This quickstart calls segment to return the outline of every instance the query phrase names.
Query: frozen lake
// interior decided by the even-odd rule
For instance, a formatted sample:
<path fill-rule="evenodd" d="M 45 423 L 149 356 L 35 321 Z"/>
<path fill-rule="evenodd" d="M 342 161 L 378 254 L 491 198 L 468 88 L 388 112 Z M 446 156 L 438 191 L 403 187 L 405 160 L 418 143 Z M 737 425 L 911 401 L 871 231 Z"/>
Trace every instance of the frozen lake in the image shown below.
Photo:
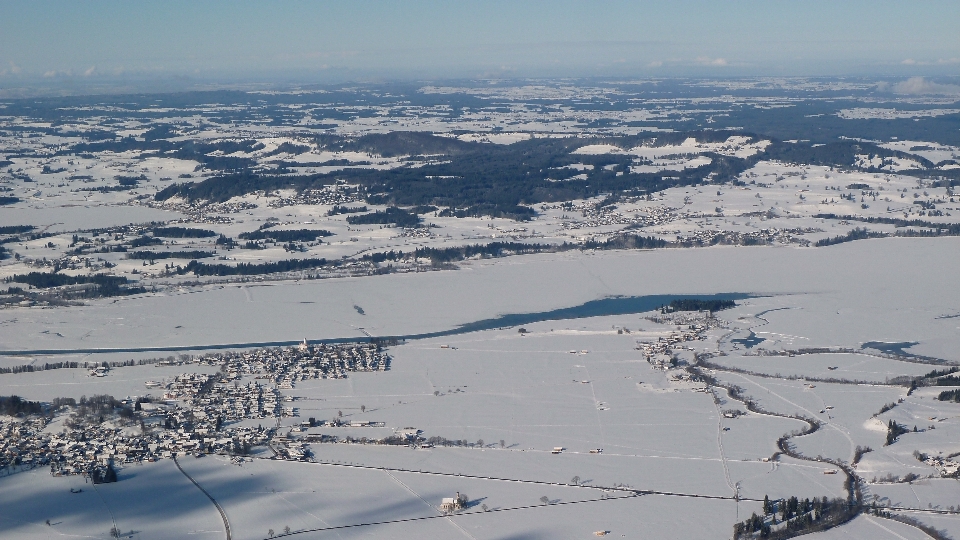
<path fill-rule="evenodd" d="M 4 310 L 0 324 L 0 347 L 9 350 L 162 347 L 168 346 L 201 347 L 220 344 L 402 335 L 446 331 L 468 323 L 512 313 L 547 312 L 612 296 L 697 295 L 737 292 L 771 295 L 750 299 L 723 317 L 768 311 L 762 330 L 769 333 L 764 346 L 857 346 L 866 341 L 919 341 L 911 352 L 960 359 L 952 342 L 958 331 L 954 319 L 940 318 L 960 306 L 960 293 L 947 273 L 930 273 L 925 268 L 950 266 L 960 245 L 959 238 L 932 239 L 882 239 L 817 249 L 720 247 L 707 249 L 548 254 L 472 262 L 462 270 L 306 281 L 208 286 L 169 293 L 92 301 L 84 306 L 59 309 L 19 308 Z M 921 278 L 926 283 L 923 288 L 903 285 Z M 902 255 L 894 260 L 887 256 L 892 249 Z M 846 264 L 851 257 L 862 264 Z"/>

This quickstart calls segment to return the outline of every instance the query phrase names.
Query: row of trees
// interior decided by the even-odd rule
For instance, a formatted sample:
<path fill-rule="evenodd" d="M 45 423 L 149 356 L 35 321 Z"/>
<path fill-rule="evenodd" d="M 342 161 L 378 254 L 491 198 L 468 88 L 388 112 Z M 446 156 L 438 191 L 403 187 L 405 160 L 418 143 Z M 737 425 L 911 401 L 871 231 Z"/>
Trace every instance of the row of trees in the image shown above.
<path fill-rule="evenodd" d="M 735 307 L 736 303 L 732 300 L 724 300 L 714 299 L 710 300 L 692 299 L 677 299 L 671 301 L 668 305 L 660 307 L 662 313 L 670 313 L 680 311 L 707 311 L 714 312 Z"/>
<path fill-rule="evenodd" d="M 331 216 L 345 214 L 364 213 L 368 210 L 367 206 L 350 207 L 338 205 L 334 205 L 327 213 L 328 216 Z"/>
<path fill-rule="evenodd" d="M 100 484 L 118 482 L 117 474 L 112 462 L 109 462 L 105 469 L 102 470 L 98 468 L 91 471 L 90 476 L 91 479 L 94 484 Z"/>
<path fill-rule="evenodd" d="M 846 522 L 856 516 L 860 510 L 859 506 L 841 498 L 830 499 L 826 497 L 802 500 L 794 497 L 772 501 L 765 495 L 763 505 L 763 516 L 753 513 L 747 520 L 734 524 L 734 540 L 759 537 L 780 540 L 827 529 Z"/>
<path fill-rule="evenodd" d="M 370 254 L 364 254 L 361 258 L 361 260 L 374 263 L 379 263 L 387 261 L 395 261 L 404 259 L 404 254 L 402 250 L 395 251 L 391 250 L 388 252 L 377 252 Z"/>
<path fill-rule="evenodd" d="M 177 267 L 177 274 L 193 273 L 197 276 L 255 275 L 303 270 L 321 267 L 331 264 L 324 258 L 312 258 L 310 259 L 292 259 L 258 264 L 248 263 L 240 263 L 235 266 L 220 264 L 206 264 L 193 260 L 184 268 Z"/>
<path fill-rule="evenodd" d="M 20 397 L 15 395 L 9 396 L 0 396 L 0 415 L 17 416 L 23 416 L 42 413 L 43 409 L 41 403 L 25 400 Z"/>
<path fill-rule="evenodd" d="M 157 362 L 157 359 L 147 359 L 135 360 L 131 359 L 124 361 L 83 362 L 83 363 L 72 361 L 50 362 L 42 364 L 27 364 L 9 367 L 0 367 L 0 374 L 30 373 L 48 370 L 63 369 L 92 368 L 101 367 L 110 368 L 152 364 Z"/>
<path fill-rule="evenodd" d="M 645 237 L 632 234 L 622 234 L 602 242 L 588 241 L 581 244 L 574 243 L 550 244 L 511 242 L 491 242 L 487 244 L 477 244 L 444 248 L 421 247 L 412 253 L 399 251 L 380 252 L 362 255 L 361 260 L 373 262 L 396 261 L 411 257 L 415 259 L 423 258 L 430 259 L 431 263 L 438 266 L 463 260 L 478 256 L 485 257 L 500 257 L 510 255 L 589 249 L 604 250 L 629 249 L 651 249 L 667 247 L 674 245 L 664 240 L 649 236 Z"/>
<path fill-rule="evenodd" d="M 180 238 L 205 238 L 217 236 L 215 232 L 211 230 L 174 226 L 167 226 L 165 227 L 155 227 L 151 229 L 152 234 L 157 237 Z"/>
<path fill-rule="evenodd" d="M 609 250 L 614 249 L 657 249 L 666 247 L 670 244 L 665 240 L 650 236 L 645 237 L 634 234 L 620 234 L 601 242 L 590 240 L 586 241 L 583 245 L 583 249 Z"/>
<path fill-rule="evenodd" d="M 14 225 L 10 226 L 0 226 L 0 235 L 5 235 L 20 234 L 34 230 L 36 226 L 28 225 Z"/>
<path fill-rule="evenodd" d="M 429 258 L 433 264 L 438 265 L 462 260 L 476 256 L 496 257 L 501 256 L 506 252 L 513 254 L 526 254 L 558 250 L 558 246 L 553 246 L 548 244 L 507 242 L 493 242 L 486 244 L 478 244 L 445 248 L 435 248 L 425 247 L 417 248 L 413 254 L 413 258 Z"/>
<path fill-rule="evenodd" d="M 960 235 L 960 223 L 940 223 L 917 219 L 910 220 L 906 219 L 885 217 L 867 217 L 827 213 L 814 215 L 815 218 L 843 220 L 850 221 L 857 221 L 867 223 L 885 224 L 892 225 L 899 228 L 906 227 L 915 227 L 923 229 L 930 229 L 930 231 L 898 231 L 898 235 L 908 236 L 912 233 L 918 235 L 949 236 Z"/>
<path fill-rule="evenodd" d="M 395 206 L 391 206 L 384 210 L 375 212 L 348 216 L 346 219 L 348 224 L 391 224 L 400 227 L 410 228 L 418 226 L 421 222 L 421 218 L 414 213 Z"/>
<path fill-rule="evenodd" d="M 276 230 L 268 228 L 262 228 L 255 231 L 240 233 L 237 238 L 248 240 L 270 240 L 274 242 L 296 242 L 314 241 L 320 237 L 325 237 L 334 235 L 330 231 L 324 230 L 305 229 L 293 230 Z"/>
<path fill-rule="evenodd" d="M 171 251 L 167 252 L 141 251 L 129 252 L 126 258 L 133 259 L 143 260 L 178 259 L 197 259 L 214 257 L 214 253 L 200 250 L 194 250 L 192 251 Z"/>
<path fill-rule="evenodd" d="M 896 422 L 896 421 L 892 419 L 888 422 L 886 438 L 884 446 L 887 446 L 892 444 L 897 441 L 898 437 L 903 434 L 908 433 L 910 430 L 905 426 Z M 916 426 L 913 431 L 917 431 Z"/>
<path fill-rule="evenodd" d="M 953 402 L 960 403 L 960 389 L 956 389 L 954 390 L 944 391 L 939 393 L 937 397 L 938 401 L 949 401 Z"/>
<path fill-rule="evenodd" d="M 93 288 L 79 293 L 80 296 L 88 297 L 105 296 L 119 296 L 146 292 L 145 288 L 128 286 L 129 282 L 125 276 L 113 276 L 105 274 L 83 275 L 73 276 L 57 273 L 31 272 L 27 274 L 16 274 L 6 279 L 7 282 L 23 283 L 39 289 L 71 285 L 94 284 Z"/>
<path fill-rule="evenodd" d="M 413 254 L 413 258 L 429 258 L 433 264 L 438 265 L 459 261 L 477 256 L 490 257 L 498 257 L 510 254 L 528 254 L 544 252 L 560 252 L 579 249 L 595 249 L 599 250 L 618 249 L 649 249 L 667 247 L 669 242 L 653 237 L 643 237 L 631 234 L 622 234 L 602 242 L 588 241 L 582 244 L 566 243 L 557 245 L 551 244 L 508 242 L 491 242 L 487 244 L 478 244 L 445 248 L 418 248 Z"/>
<path fill-rule="evenodd" d="M 819 240 L 815 243 L 815 247 L 821 247 L 843 243 L 858 240 L 872 238 L 879 238 L 887 236 L 886 233 L 869 231 L 868 229 L 857 227 L 847 233 L 847 234 Z"/>
<path fill-rule="evenodd" d="M 130 247 L 135 249 L 136 248 L 153 245 L 159 245 L 163 243 L 161 238 L 144 235 L 137 238 L 133 239 L 129 242 Z"/>

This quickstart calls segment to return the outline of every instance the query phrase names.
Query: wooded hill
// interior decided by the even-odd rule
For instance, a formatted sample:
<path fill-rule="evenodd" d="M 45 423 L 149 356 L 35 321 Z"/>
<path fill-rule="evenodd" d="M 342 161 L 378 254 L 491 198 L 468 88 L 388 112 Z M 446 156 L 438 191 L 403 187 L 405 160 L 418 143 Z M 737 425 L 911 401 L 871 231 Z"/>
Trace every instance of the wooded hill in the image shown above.
<path fill-rule="evenodd" d="M 340 180 L 360 186 L 367 203 L 406 206 L 432 205 L 452 208 L 456 215 L 487 215 L 526 219 L 533 213 L 526 205 L 586 198 L 603 193 L 651 193 L 675 186 L 736 181 L 738 175 L 761 159 L 854 169 L 859 155 L 912 159 L 929 168 L 935 166 L 927 160 L 860 141 L 845 140 L 817 146 L 806 143 L 773 142 L 763 152 L 746 159 L 711 153 L 703 154 L 713 160 L 710 164 L 684 170 L 653 173 L 634 173 L 629 169 L 634 157 L 620 154 L 574 155 L 573 150 L 588 144 L 610 144 L 626 149 L 642 144 L 672 144 L 692 136 L 703 142 L 723 141 L 734 135 L 764 138 L 737 131 L 697 131 L 692 132 L 661 134 L 654 140 L 648 137 L 569 138 L 537 138 L 506 145 L 476 143 L 422 133 L 394 133 L 364 136 L 354 140 L 326 137 L 323 143 L 335 149 L 362 151 L 383 156 L 408 155 L 415 161 L 423 156 L 443 157 L 443 162 L 385 170 L 355 168 L 314 175 L 262 174 L 245 169 L 195 182 L 173 184 L 157 193 L 154 198 L 161 202 L 177 195 L 191 201 L 202 200 L 218 202 L 259 190 L 296 189 L 318 189 Z M 594 165 L 591 171 L 579 171 L 564 167 L 576 163 Z M 904 174 L 929 174 L 922 170 Z M 937 171 L 938 176 L 951 172 Z"/>

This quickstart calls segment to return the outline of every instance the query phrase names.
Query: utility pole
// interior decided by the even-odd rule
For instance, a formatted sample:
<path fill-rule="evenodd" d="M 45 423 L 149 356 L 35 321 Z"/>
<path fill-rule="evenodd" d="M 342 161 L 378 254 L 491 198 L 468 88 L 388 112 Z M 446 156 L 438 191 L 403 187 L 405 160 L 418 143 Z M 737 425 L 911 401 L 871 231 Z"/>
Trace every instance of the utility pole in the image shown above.
<path fill-rule="evenodd" d="M 739 522 L 739 499 L 740 483 L 739 481 L 735 483 L 735 488 L 736 494 L 735 492 L 736 510 L 736 521 Z"/>

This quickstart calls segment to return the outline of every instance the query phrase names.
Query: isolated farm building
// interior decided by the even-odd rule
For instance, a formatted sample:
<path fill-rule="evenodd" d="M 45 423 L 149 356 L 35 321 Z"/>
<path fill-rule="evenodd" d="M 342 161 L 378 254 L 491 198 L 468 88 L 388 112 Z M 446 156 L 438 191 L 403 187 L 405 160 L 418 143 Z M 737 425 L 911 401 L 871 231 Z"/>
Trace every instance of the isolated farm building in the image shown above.
<path fill-rule="evenodd" d="M 451 512 L 459 510 L 464 507 L 464 499 L 458 491 L 455 498 L 443 498 L 439 507 L 440 511 L 445 512 Z"/>
<path fill-rule="evenodd" d="M 408 439 L 413 439 L 417 437 L 423 431 L 413 427 L 405 427 L 400 429 L 395 430 L 395 434 L 400 437 Z"/>

